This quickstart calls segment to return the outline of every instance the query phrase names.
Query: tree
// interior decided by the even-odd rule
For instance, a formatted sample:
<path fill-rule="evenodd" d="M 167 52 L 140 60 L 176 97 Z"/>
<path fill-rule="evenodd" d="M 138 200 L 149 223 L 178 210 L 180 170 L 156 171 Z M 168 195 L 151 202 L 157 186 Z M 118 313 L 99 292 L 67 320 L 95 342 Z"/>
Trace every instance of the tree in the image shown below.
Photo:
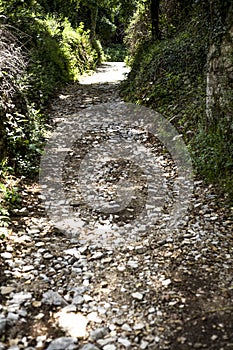
<path fill-rule="evenodd" d="M 159 10 L 160 0 L 150 0 L 150 8 L 151 18 L 152 36 L 152 40 L 156 40 L 161 39 L 161 35 L 159 27 Z"/>

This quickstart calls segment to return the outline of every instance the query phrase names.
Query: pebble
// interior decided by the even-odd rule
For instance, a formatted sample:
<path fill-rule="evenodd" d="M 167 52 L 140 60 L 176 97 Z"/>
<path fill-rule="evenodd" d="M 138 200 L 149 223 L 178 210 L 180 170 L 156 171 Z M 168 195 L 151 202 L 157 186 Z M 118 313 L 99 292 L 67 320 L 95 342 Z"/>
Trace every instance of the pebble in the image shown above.
<path fill-rule="evenodd" d="M 4 316 L 0 315 L 0 335 L 3 335 L 5 331 L 5 329 L 7 322 L 6 318 Z"/>
<path fill-rule="evenodd" d="M 141 300 L 143 299 L 143 295 L 142 294 L 138 292 L 135 292 L 131 294 L 134 299 Z"/>
<path fill-rule="evenodd" d="M 14 312 L 9 312 L 7 316 L 7 324 L 14 325 L 16 322 L 17 324 L 17 322 L 19 318 L 19 314 L 13 313 Z"/>
<path fill-rule="evenodd" d="M 117 349 L 115 345 L 113 344 L 108 344 L 104 346 L 103 349 L 104 350 L 116 350 Z"/>
<path fill-rule="evenodd" d="M 11 259 L 13 255 L 11 254 L 13 253 L 7 252 L 3 252 L 5 253 L 1 253 L 1 257 L 4 259 Z"/>
<path fill-rule="evenodd" d="M 119 343 L 123 345 L 123 346 L 127 348 L 131 346 L 131 342 L 126 338 L 123 338 L 119 337 L 118 340 Z"/>
<path fill-rule="evenodd" d="M 85 344 L 80 350 L 100 350 L 98 347 L 93 344 L 89 343 Z"/>
<path fill-rule="evenodd" d="M 132 328 L 126 323 L 124 323 L 121 328 L 121 329 L 125 331 L 130 332 L 132 331 Z"/>
<path fill-rule="evenodd" d="M 116 337 L 110 337 L 103 339 L 99 339 L 97 340 L 97 344 L 102 347 L 108 344 L 113 343 L 116 341 Z"/>
<path fill-rule="evenodd" d="M 138 262 L 133 260 L 129 260 L 127 264 L 129 266 L 132 268 L 136 269 L 137 267 L 138 269 Z"/>
<path fill-rule="evenodd" d="M 24 272 L 28 272 L 32 270 L 34 270 L 34 266 L 32 265 L 26 265 L 22 267 L 22 271 Z"/>
<path fill-rule="evenodd" d="M 87 317 L 88 320 L 96 323 L 101 323 L 102 321 L 103 320 L 99 317 L 97 312 L 92 312 L 88 314 Z"/>
<path fill-rule="evenodd" d="M 142 340 L 140 344 L 140 349 L 144 350 L 148 347 L 149 343 L 149 342 Z"/>
<path fill-rule="evenodd" d="M 44 259 L 48 259 L 48 260 L 53 258 L 54 256 L 53 255 L 49 253 L 45 253 L 43 256 Z"/>
<path fill-rule="evenodd" d="M 161 219 L 150 232 L 146 224 L 139 225 L 138 231 L 134 230 L 134 223 L 125 224 L 121 214 L 106 216 L 99 213 L 83 214 L 85 220 L 79 228 L 92 229 L 92 215 L 97 224 L 97 229 L 89 240 L 85 237 L 69 237 L 62 232 L 58 233 L 45 216 L 40 205 L 35 217 L 29 205 L 28 210 L 30 217 L 25 218 L 26 211 L 22 211 L 22 216 L 14 222 L 12 234 L 8 235 L 8 230 L 3 241 L 4 250 L 0 255 L 3 262 L 1 269 L 3 280 L 0 288 L 2 299 L 0 306 L 0 350 L 16 349 L 35 350 L 96 350 L 139 349 L 143 350 L 168 349 L 172 346 L 168 339 L 175 339 L 174 332 L 178 331 L 181 312 L 186 310 L 185 305 L 191 306 L 189 292 L 186 296 L 185 284 L 192 287 L 195 296 L 198 292 L 203 299 L 203 309 L 197 319 L 206 312 L 206 285 L 213 296 L 211 308 L 218 309 L 218 298 L 224 296 L 231 283 L 229 272 L 232 265 L 232 259 L 230 242 L 232 237 L 231 221 L 223 218 L 226 214 L 224 210 L 215 215 L 211 197 L 207 206 L 200 196 L 207 197 L 208 188 L 198 189 L 198 195 L 191 201 L 190 211 L 185 219 L 190 221 L 179 224 L 179 233 L 165 227 L 170 215 L 161 214 Z M 56 106 L 56 114 L 69 114 L 69 107 L 76 114 L 78 104 L 82 104 L 87 97 L 91 101 L 87 104 L 108 102 L 109 96 L 112 100 L 112 86 L 107 84 L 101 87 L 101 94 L 105 91 L 105 98 L 99 97 L 99 86 L 88 86 L 88 92 L 80 85 L 75 85 L 75 90 L 69 96 L 66 112 L 61 106 Z M 209 334 L 203 327 L 203 334 L 206 344 L 186 342 L 191 348 L 200 349 L 214 346 L 219 349 L 230 347 L 230 335 L 229 326 L 223 318 L 221 322 L 221 334 L 217 338 L 220 322 Z M 195 276 L 200 280 L 207 275 L 208 283 L 203 278 L 203 292 L 196 291 Z M 102 140 L 104 129 L 110 123 L 106 118 L 106 124 L 98 135 L 99 130 L 93 131 L 99 144 Z M 35 332 L 27 335 L 27 324 L 35 324 Z M 120 236 L 118 229 L 121 224 L 126 229 L 126 236 Z M 114 105 L 113 110 L 110 103 L 109 110 L 118 111 L 119 105 Z M 127 208 L 128 215 L 134 214 L 135 209 Z M 114 169 L 125 172 L 126 168 L 121 169 L 118 164 Z M 73 184 L 77 180 L 71 176 L 78 174 L 69 174 Z M 109 232 L 112 236 L 106 244 Z M 48 329 L 43 332 L 43 323 Z M 161 161 L 167 162 L 163 155 Z M 196 207 L 194 214 L 191 206 Z M 212 286 L 213 279 L 215 283 L 214 290 Z M 229 301 L 226 297 L 226 309 Z M 186 315 L 192 319 L 193 314 Z M 99 236 L 99 242 L 94 241 Z M 145 207 L 149 208 L 146 202 Z"/>
<path fill-rule="evenodd" d="M 84 303 L 85 300 L 83 296 L 79 295 L 78 295 L 74 296 L 74 297 L 72 301 L 72 304 L 76 305 L 80 305 Z"/>
<path fill-rule="evenodd" d="M 171 284 L 172 281 L 170 279 L 166 279 L 162 281 L 162 285 L 167 287 L 167 286 Z"/>
<path fill-rule="evenodd" d="M 98 328 L 92 331 L 91 330 L 90 337 L 93 341 L 103 338 L 109 333 L 109 329 L 106 327 L 100 327 L 102 328 Z"/>
<path fill-rule="evenodd" d="M 66 313 L 72 312 L 76 312 L 76 306 L 72 304 L 66 306 L 60 311 Z"/>
<path fill-rule="evenodd" d="M 42 303 L 50 305 L 61 306 L 66 306 L 67 304 L 67 303 L 64 299 L 60 294 L 51 290 L 49 290 L 43 294 Z"/>
<path fill-rule="evenodd" d="M 92 261 L 93 260 L 96 260 L 102 258 L 103 257 L 103 253 L 101 252 L 97 252 L 95 253 L 91 256 Z"/>
<path fill-rule="evenodd" d="M 125 271 L 125 266 L 121 265 L 117 267 L 118 271 L 122 272 Z"/>
<path fill-rule="evenodd" d="M 78 349 L 78 346 L 76 345 L 77 341 L 75 338 L 69 337 L 60 337 L 62 338 L 58 338 L 52 341 L 48 347 L 47 350 L 73 350 Z"/>
<path fill-rule="evenodd" d="M 135 252 L 141 254 L 145 254 L 143 253 L 147 252 L 147 250 L 148 248 L 142 245 L 138 245 L 140 246 L 135 246 Z"/>
<path fill-rule="evenodd" d="M 134 325 L 133 329 L 136 330 L 140 330 L 144 328 L 146 326 L 142 323 L 138 323 Z"/>
<path fill-rule="evenodd" d="M 13 296 L 13 297 L 10 301 L 11 304 L 15 304 L 20 305 L 25 302 L 25 301 L 30 300 L 32 299 L 32 295 L 31 293 L 23 292 L 18 292 L 20 293 L 15 293 Z"/>
<path fill-rule="evenodd" d="M 0 290 L 2 295 L 7 295 L 14 291 L 15 289 L 15 287 L 9 286 L 2 286 Z"/>
<path fill-rule="evenodd" d="M 23 235 L 19 237 L 19 242 L 31 242 L 32 240 L 32 238 L 28 235 Z"/>

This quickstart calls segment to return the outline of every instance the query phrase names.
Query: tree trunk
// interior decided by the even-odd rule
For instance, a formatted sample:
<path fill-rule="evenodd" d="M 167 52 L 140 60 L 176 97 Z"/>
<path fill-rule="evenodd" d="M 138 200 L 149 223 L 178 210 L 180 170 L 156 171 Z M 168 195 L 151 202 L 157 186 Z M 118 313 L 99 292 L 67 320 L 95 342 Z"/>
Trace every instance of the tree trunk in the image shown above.
<path fill-rule="evenodd" d="M 92 7 L 91 8 L 91 25 L 90 36 L 92 41 L 95 40 L 96 36 L 96 29 L 98 13 L 98 7 L 97 5 Z"/>
<path fill-rule="evenodd" d="M 152 39 L 153 41 L 161 39 L 161 35 L 159 27 L 159 6 L 160 0 L 151 0 L 150 3 L 151 22 L 152 28 Z"/>

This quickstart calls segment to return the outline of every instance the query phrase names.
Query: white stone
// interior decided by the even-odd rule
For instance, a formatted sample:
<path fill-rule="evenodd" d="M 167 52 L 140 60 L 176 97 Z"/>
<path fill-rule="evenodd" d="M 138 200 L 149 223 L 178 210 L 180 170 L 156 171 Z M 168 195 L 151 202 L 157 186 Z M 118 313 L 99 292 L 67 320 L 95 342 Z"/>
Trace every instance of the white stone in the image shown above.
<path fill-rule="evenodd" d="M 12 258 L 12 254 L 9 252 L 3 252 L 5 253 L 1 253 L 1 257 L 5 259 L 11 259 Z"/>
<path fill-rule="evenodd" d="M 132 328 L 126 323 L 124 324 L 123 324 L 121 328 L 122 328 L 122 330 L 129 332 L 133 331 L 132 330 Z"/>
<path fill-rule="evenodd" d="M 131 294 L 134 299 L 142 300 L 143 299 L 143 295 L 141 293 L 137 292 Z"/>
<path fill-rule="evenodd" d="M 144 328 L 146 326 L 142 323 L 137 323 L 139 324 L 135 324 L 133 328 L 135 330 L 140 330 Z"/>
<path fill-rule="evenodd" d="M 144 350 L 148 347 L 149 343 L 149 342 L 142 340 L 140 344 L 140 349 Z"/>
<path fill-rule="evenodd" d="M 166 286 L 170 285 L 172 281 L 170 279 L 166 279 L 162 281 L 162 285 L 165 286 Z"/>
<path fill-rule="evenodd" d="M 123 345 L 123 346 L 127 348 L 131 346 L 131 342 L 126 338 L 120 338 L 122 337 L 118 338 L 118 342 Z"/>
<path fill-rule="evenodd" d="M 108 344 L 104 346 L 103 349 L 104 350 L 116 350 L 117 349 L 115 345 L 113 344 Z"/>
<path fill-rule="evenodd" d="M 86 329 L 88 321 L 82 314 L 76 314 L 71 312 L 67 313 L 66 312 L 63 312 L 59 313 L 58 323 L 59 325 L 69 336 L 79 338 L 83 338 L 85 337 L 87 332 Z"/>
<path fill-rule="evenodd" d="M 18 292 L 20 293 L 17 293 L 13 295 L 13 299 L 9 302 L 13 304 L 17 304 L 19 305 L 28 300 L 32 299 L 32 294 L 30 293 Z"/>

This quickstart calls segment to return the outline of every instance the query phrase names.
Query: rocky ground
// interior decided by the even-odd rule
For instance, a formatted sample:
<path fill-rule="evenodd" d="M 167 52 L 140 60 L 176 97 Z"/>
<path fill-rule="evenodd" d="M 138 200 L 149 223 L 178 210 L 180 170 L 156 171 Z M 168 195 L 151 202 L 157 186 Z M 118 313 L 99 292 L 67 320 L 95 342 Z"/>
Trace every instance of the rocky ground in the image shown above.
<path fill-rule="evenodd" d="M 165 230 L 169 214 L 166 210 L 156 224 L 151 228 L 126 244 L 105 245 L 98 242 L 72 237 L 55 227 L 49 218 L 42 200 L 39 183 L 23 185 L 22 192 L 22 207 L 14 211 L 12 226 L 9 230 L 1 229 L 7 236 L 1 240 L 0 301 L 0 350 L 43 350 L 79 350 L 162 349 L 180 350 L 193 349 L 224 350 L 233 349 L 233 283 L 232 279 L 233 255 L 232 213 L 221 196 L 211 187 L 195 177 L 194 189 L 186 219 L 175 229 Z M 122 66 L 104 64 L 93 77 L 84 77 L 79 84 L 68 85 L 53 101 L 49 111 L 51 118 L 51 131 L 72 115 L 89 107 L 107 102 L 120 102 L 117 88 L 122 75 Z M 135 174 L 134 185 L 138 183 L 139 189 L 134 203 L 128 210 L 114 215 L 104 215 L 88 210 L 84 205 L 79 212 L 88 222 L 93 216 L 99 226 L 129 225 L 145 202 L 145 185 L 138 170 L 132 169 Z M 164 168 L 167 187 L 171 188 L 176 172 L 174 164 L 158 141 L 145 139 L 144 144 L 151 148 Z M 73 166 L 71 154 L 68 155 L 64 172 L 64 181 L 68 195 L 75 189 L 71 179 Z M 94 133 L 89 139 L 73 148 L 73 153 L 82 152 L 84 146 L 96 141 L 101 135 Z M 119 178 L 126 166 L 125 162 L 119 165 L 112 174 L 113 178 Z"/>

